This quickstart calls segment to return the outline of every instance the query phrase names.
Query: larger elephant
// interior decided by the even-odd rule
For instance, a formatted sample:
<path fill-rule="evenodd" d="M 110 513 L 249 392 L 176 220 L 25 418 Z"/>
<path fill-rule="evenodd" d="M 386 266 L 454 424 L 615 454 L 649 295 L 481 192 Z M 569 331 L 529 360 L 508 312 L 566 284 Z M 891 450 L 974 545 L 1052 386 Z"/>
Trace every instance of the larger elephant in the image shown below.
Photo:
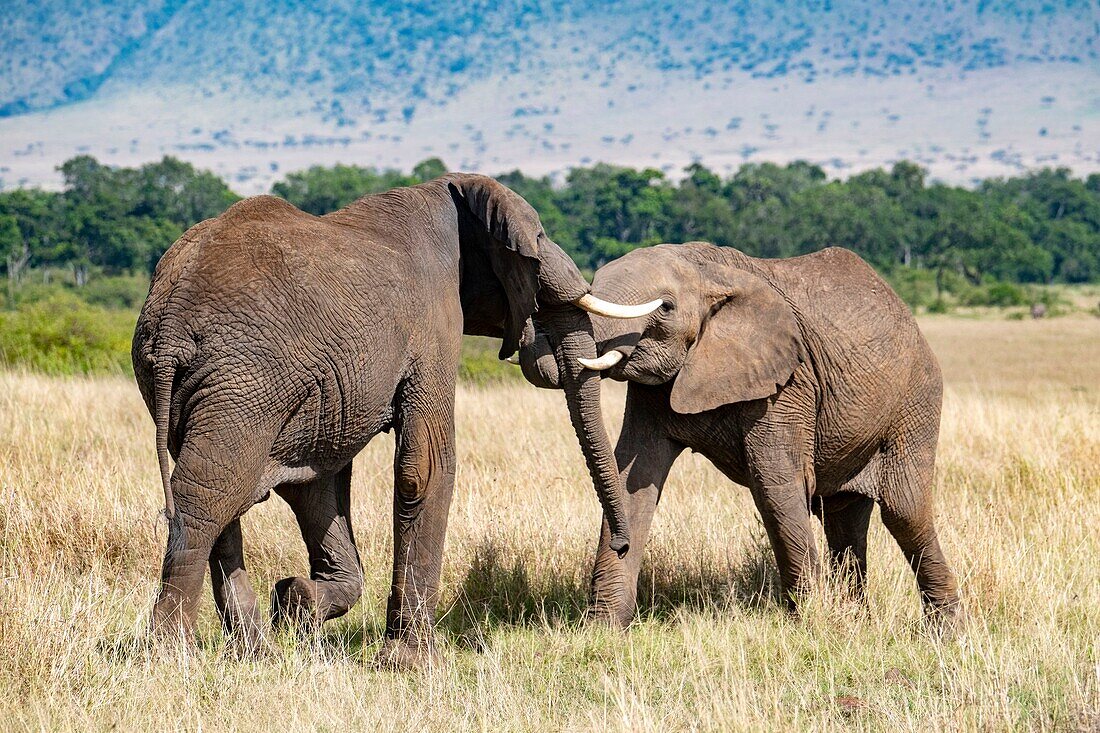
<path fill-rule="evenodd" d="M 272 596 L 277 619 L 320 621 L 344 615 L 360 596 L 362 580 L 349 512 L 352 459 L 376 433 L 395 430 L 393 507 L 394 557 L 382 661 L 399 666 L 418 665 L 433 657 L 432 628 L 444 539 L 455 474 L 454 390 L 462 333 L 501 337 L 501 358 L 516 352 L 526 319 L 538 308 L 561 350 L 561 362 L 578 365 L 563 372 L 571 414 L 612 529 L 608 547 L 626 550 L 628 531 L 614 462 L 599 414 L 598 375 L 579 366 L 577 359 L 597 355 L 585 308 L 615 314 L 615 305 L 595 300 L 573 262 L 545 235 L 535 211 L 515 193 L 484 176 L 452 174 L 428 183 L 363 198 L 332 214 L 316 218 L 271 195 L 250 198 L 189 230 L 160 260 L 136 327 L 132 354 L 138 385 L 153 417 L 170 529 L 153 620 L 158 632 L 191 635 L 206 565 L 211 569 L 215 599 L 225 628 L 249 649 L 261 644 L 265 623 L 245 569 L 239 517 L 274 490 L 294 511 L 308 549 L 310 574 L 279 581 Z"/>
<path fill-rule="evenodd" d="M 956 581 L 943 556 L 933 520 L 932 487 L 942 393 L 940 368 L 910 313 L 889 286 L 860 257 L 838 247 L 787 260 L 755 259 L 731 248 L 693 243 L 638 249 L 596 271 L 592 293 L 623 302 L 659 300 L 662 306 L 646 317 L 615 322 L 596 316 L 591 320 L 601 357 L 581 360 L 586 368 L 629 383 L 624 421 L 615 452 L 625 492 L 633 547 L 625 557 L 611 550 L 614 523 L 604 523 L 592 577 L 592 607 L 596 614 L 625 626 L 634 616 L 638 573 L 653 514 L 672 464 L 686 447 L 703 454 L 730 479 L 750 489 L 772 545 L 784 589 L 791 604 L 818 571 L 811 521 L 815 513 L 823 522 L 830 556 L 837 567 L 851 567 L 855 592 L 863 594 L 868 524 L 876 501 L 883 520 L 913 568 L 927 614 L 942 619 L 953 617 L 958 604 Z M 561 351 L 536 316 L 519 357 L 527 378 L 541 387 L 560 387 Z"/>

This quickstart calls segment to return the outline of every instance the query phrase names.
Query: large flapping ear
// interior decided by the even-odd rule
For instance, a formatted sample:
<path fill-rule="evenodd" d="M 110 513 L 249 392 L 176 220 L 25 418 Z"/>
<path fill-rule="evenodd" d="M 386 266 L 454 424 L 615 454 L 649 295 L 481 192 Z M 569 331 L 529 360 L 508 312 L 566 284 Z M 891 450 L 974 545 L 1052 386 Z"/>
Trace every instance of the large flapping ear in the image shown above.
<path fill-rule="evenodd" d="M 741 270 L 731 270 L 729 275 L 723 275 L 723 284 L 729 287 L 728 293 L 710 309 L 674 383 L 670 399 L 671 408 L 680 414 L 692 414 L 714 409 L 723 405 L 769 397 L 787 382 L 798 366 L 803 351 L 800 330 L 792 309 L 782 295 L 760 277 Z"/>
<path fill-rule="evenodd" d="M 546 237 L 537 213 L 522 197 L 491 178 L 478 175 L 455 174 L 448 177 L 451 192 L 457 203 L 467 211 L 480 230 L 478 252 L 469 252 L 470 259 L 487 258 L 488 269 L 473 262 L 463 272 L 463 290 L 478 295 L 468 301 L 507 303 L 503 313 L 492 316 L 480 313 L 464 313 L 467 323 L 476 325 L 467 332 L 501 336 L 503 341 L 500 352 L 501 359 L 512 355 L 519 347 L 524 324 L 535 311 L 540 296 L 549 303 L 580 298 L 589 288 L 574 265 L 560 248 Z M 486 326 L 488 319 L 498 322 Z M 569 274 L 561 275 L 563 267 Z"/>

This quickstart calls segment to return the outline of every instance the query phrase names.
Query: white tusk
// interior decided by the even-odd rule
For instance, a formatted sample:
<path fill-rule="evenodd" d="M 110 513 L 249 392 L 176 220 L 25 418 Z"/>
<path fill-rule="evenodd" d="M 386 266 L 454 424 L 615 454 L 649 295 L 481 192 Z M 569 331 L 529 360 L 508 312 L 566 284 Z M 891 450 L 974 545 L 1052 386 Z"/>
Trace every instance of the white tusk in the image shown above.
<path fill-rule="evenodd" d="M 573 303 L 587 312 L 612 318 L 627 319 L 640 317 L 648 315 L 661 306 L 663 301 L 659 299 L 640 305 L 622 305 L 602 300 L 590 294 L 585 294 Z"/>
<path fill-rule="evenodd" d="M 621 361 L 623 357 L 623 353 L 617 350 L 611 350 L 596 359 L 592 359 L 578 358 L 579 363 L 585 368 L 590 370 L 597 371 L 605 370 L 614 366 Z"/>
<path fill-rule="evenodd" d="M 505 359 L 505 361 L 511 364 L 518 365 L 520 364 L 520 360 L 518 354 L 513 354 Z"/>

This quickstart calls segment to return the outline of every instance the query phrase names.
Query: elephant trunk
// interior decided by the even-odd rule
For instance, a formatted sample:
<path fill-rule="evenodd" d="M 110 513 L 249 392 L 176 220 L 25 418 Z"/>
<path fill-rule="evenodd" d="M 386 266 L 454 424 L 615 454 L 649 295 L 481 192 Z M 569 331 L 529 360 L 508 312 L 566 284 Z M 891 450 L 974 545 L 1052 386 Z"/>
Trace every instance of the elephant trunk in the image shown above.
<path fill-rule="evenodd" d="M 509 361 L 520 366 L 525 379 L 534 386 L 545 389 L 561 389 L 562 387 L 557 360 L 558 356 L 549 342 L 547 334 L 536 326 L 532 319 L 528 319 L 521 342 L 521 348 L 519 354 Z"/>
<path fill-rule="evenodd" d="M 551 320 L 557 333 L 559 374 L 562 387 L 565 391 L 570 417 L 611 532 L 610 546 L 621 558 L 629 550 L 629 525 L 619 473 L 613 450 L 602 419 L 599 373 L 582 367 L 578 359 L 595 357 L 596 348 L 587 314 L 569 306 L 556 308 Z"/>
<path fill-rule="evenodd" d="M 537 386 L 550 387 L 560 386 L 565 392 L 570 417 L 611 532 L 610 546 L 621 558 L 629 549 L 629 529 L 624 496 L 614 452 L 603 423 L 601 407 L 599 372 L 584 368 L 579 359 L 594 359 L 597 355 L 589 312 L 617 319 L 638 318 L 660 306 L 660 300 L 637 306 L 626 306 L 602 300 L 589 294 L 590 288 L 571 259 L 556 245 L 544 238 L 540 240 L 539 299 L 541 317 L 551 331 L 544 340 L 532 330 L 528 330 L 523 340 L 527 346 L 520 351 L 520 363 L 528 380 Z M 552 357 L 548 348 L 551 342 L 555 344 Z"/>

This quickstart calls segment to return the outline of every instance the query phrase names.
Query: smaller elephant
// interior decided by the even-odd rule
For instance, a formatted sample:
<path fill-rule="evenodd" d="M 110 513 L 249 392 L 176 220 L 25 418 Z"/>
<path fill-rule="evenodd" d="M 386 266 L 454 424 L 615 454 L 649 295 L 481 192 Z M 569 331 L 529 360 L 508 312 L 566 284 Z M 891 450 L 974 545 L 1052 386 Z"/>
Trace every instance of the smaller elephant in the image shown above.
<path fill-rule="evenodd" d="M 773 548 L 786 598 L 791 608 L 819 569 L 811 516 L 822 520 L 831 561 L 859 598 L 864 596 L 868 526 L 874 504 L 914 570 L 927 614 L 942 621 L 953 618 L 958 604 L 956 582 L 940 548 L 933 519 L 932 486 L 943 386 L 937 362 L 908 309 L 871 267 L 851 252 L 836 247 L 793 259 L 755 259 L 731 248 L 692 243 L 638 249 L 596 271 L 592 293 L 622 303 L 658 300 L 663 304 L 649 316 L 619 321 L 591 316 L 599 358 L 580 360 L 585 367 L 629 384 L 623 426 L 615 451 L 632 534 L 631 550 L 623 556 L 611 550 L 605 520 L 593 572 L 592 612 L 624 627 L 634 616 L 639 568 L 652 517 L 673 462 L 686 447 L 703 454 L 734 482 L 749 487 Z M 537 315 L 526 331 L 519 358 L 526 377 L 537 386 L 558 388 L 560 364 Z"/>

